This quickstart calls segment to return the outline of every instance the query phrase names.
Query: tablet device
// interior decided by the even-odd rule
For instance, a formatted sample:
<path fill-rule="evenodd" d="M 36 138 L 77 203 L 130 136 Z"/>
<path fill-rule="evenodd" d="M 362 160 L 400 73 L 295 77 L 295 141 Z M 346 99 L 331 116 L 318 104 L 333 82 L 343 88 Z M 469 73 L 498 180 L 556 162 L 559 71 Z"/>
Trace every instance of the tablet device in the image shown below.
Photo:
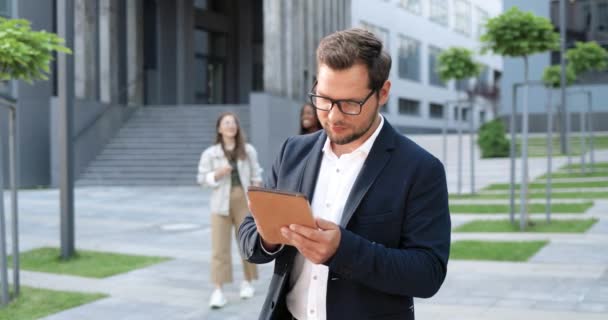
<path fill-rule="evenodd" d="M 292 224 L 297 224 L 315 228 L 316 226 L 310 205 L 306 195 L 299 193 L 288 192 L 251 186 L 248 189 L 249 208 L 255 220 L 258 231 L 264 240 L 277 244 L 288 244 L 288 240 L 281 235 L 280 228 Z"/>

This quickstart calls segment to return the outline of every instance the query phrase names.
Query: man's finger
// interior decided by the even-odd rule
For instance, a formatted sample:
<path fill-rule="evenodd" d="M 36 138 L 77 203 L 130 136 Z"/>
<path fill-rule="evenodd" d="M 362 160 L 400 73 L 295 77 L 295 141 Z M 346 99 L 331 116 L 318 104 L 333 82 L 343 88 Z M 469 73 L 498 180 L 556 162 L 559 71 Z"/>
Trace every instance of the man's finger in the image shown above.
<path fill-rule="evenodd" d="M 324 219 L 318 218 L 316 218 L 316 223 L 318 227 L 319 228 L 323 230 L 332 230 L 339 229 L 339 226 L 336 224 L 330 221 Z"/>
<path fill-rule="evenodd" d="M 295 224 L 291 224 L 289 227 L 290 230 L 318 243 L 318 241 L 322 239 L 321 238 L 318 230 L 304 226 Z"/>

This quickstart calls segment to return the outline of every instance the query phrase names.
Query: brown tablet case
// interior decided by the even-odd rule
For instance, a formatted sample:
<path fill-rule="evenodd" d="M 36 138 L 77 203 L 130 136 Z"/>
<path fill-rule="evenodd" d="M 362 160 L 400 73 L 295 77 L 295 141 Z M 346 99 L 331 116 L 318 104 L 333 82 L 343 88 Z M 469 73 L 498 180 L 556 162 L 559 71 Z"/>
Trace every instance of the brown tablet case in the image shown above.
<path fill-rule="evenodd" d="M 287 239 L 283 237 L 280 231 L 281 227 L 297 224 L 316 228 L 316 226 L 308 200 L 304 194 L 287 192 L 251 186 L 248 190 L 249 207 L 253 216 L 255 219 L 258 231 L 264 240 L 277 244 L 287 244 Z"/>

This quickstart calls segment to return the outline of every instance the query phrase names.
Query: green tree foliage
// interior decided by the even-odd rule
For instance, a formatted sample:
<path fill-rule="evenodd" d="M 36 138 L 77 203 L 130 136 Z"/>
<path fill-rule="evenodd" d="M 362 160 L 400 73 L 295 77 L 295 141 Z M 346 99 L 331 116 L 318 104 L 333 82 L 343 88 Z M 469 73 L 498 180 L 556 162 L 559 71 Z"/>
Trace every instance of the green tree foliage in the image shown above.
<path fill-rule="evenodd" d="M 71 50 L 63 46 L 64 40 L 54 34 L 43 31 L 33 31 L 29 21 L 21 19 L 8 19 L 0 17 L 0 81 L 7 80 L 23 80 L 30 83 L 36 80 L 47 80 L 49 72 L 49 65 L 53 58 L 53 52 L 71 53 Z"/>
<path fill-rule="evenodd" d="M 509 155 L 510 144 L 508 139 L 506 137 L 506 132 L 505 127 L 501 120 L 495 118 L 494 120 L 487 122 L 480 127 L 479 130 L 478 144 L 481 150 L 482 158 L 505 157 Z"/>
<path fill-rule="evenodd" d="M 524 57 L 533 54 L 547 51 L 557 49 L 559 45 L 559 35 L 554 31 L 554 27 L 549 20 L 543 17 L 537 16 L 530 12 L 524 12 L 514 7 L 498 16 L 488 20 L 485 27 L 486 31 L 480 38 L 483 44 L 482 52 L 490 51 L 501 56 L 520 57 Z"/>
<path fill-rule="evenodd" d="M 550 88 L 556 88 L 560 87 L 561 83 L 561 65 L 554 65 L 546 68 L 543 73 L 542 79 L 545 85 Z M 570 64 L 566 69 L 566 86 L 573 84 L 576 80 L 576 74 Z"/>
<path fill-rule="evenodd" d="M 589 42 L 576 42 L 575 47 L 570 49 L 566 52 L 566 56 L 569 66 L 572 66 L 573 70 L 576 75 L 591 71 L 600 71 L 605 70 L 608 66 L 608 52 L 594 41 Z"/>
<path fill-rule="evenodd" d="M 439 69 L 438 71 L 440 78 L 444 81 L 455 79 L 459 80 L 471 78 L 477 76 L 481 70 L 481 65 L 473 61 L 473 52 L 469 49 L 458 47 L 453 47 L 442 52 L 438 58 Z"/>

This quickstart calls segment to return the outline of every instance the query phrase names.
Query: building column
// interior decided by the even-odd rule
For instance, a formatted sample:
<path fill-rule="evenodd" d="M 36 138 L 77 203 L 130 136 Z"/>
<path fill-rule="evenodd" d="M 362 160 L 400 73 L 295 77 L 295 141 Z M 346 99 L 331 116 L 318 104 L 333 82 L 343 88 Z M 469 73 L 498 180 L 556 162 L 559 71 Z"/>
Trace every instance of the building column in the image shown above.
<path fill-rule="evenodd" d="M 143 52 L 144 48 L 143 35 L 143 4 L 142 0 L 131 0 L 127 2 L 126 26 L 127 30 L 127 82 L 128 86 L 127 105 L 142 105 L 144 102 L 144 83 Z"/>
<path fill-rule="evenodd" d="M 99 0 L 100 9 L 99 10 L 99 43 L 100 65 L 100 100 L 104 103 L 115 103 L 117 99 L 117 94 L 119 79 L 119 73 L 117 69 L 118 63 L 119 48 L 118 33 L 118 25 L 116 16 L 117 0 Z"/>
<path fill-rule="evenodd" d="M 73 52 L 75 60 L 75 97 L 82 99 L 96 100 L 98 93 L 97 77 L 98 73 L 97 66 L 97 36 L 98 7 L 96 1 L 84 0 L 75 0 L 75 27 L 74 48 Z"/>

